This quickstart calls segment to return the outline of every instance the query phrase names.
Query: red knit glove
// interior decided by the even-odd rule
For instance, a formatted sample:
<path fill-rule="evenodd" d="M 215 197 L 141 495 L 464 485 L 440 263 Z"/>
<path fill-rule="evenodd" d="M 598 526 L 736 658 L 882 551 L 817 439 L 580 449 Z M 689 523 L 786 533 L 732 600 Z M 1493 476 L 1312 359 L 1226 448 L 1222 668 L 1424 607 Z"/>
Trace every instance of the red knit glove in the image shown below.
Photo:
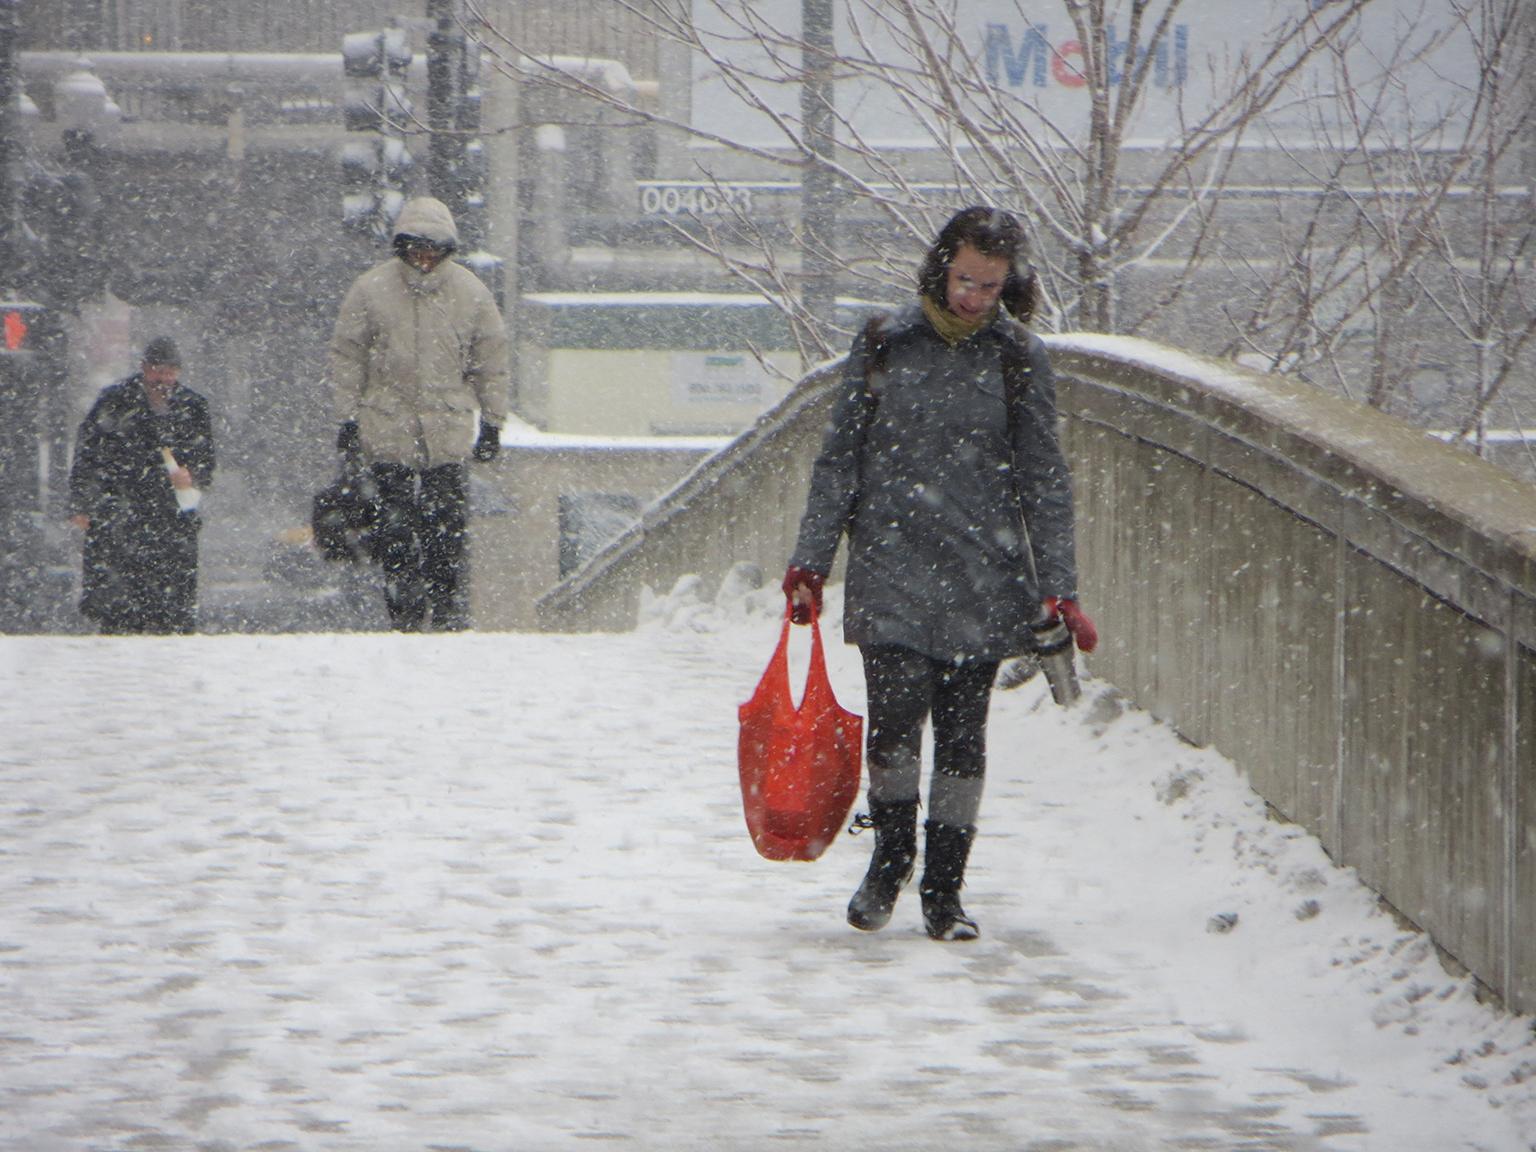
<path fill-rule="evenodd" d="M 1048 615 L 1059 615 L 1075 640 L 1077 648 L 1085 654 L 1093 652 L 1098 642 L 1098 634 L 1094 622 L 1081 608 L 1076 600 L 1047 597 L 1042 602 L 1042 609 Z"/>
<path fill-rule="evenodd" d="M 812 616 L 812 605 L 795 599 L 796 589 L 808 589 L 817 616 L 821 614 L 825 579 L 824 575 L 791 564 L 786 571 L 782 586 L 788 602 L 792 621 L 796 624 L 810 624 Z"/>

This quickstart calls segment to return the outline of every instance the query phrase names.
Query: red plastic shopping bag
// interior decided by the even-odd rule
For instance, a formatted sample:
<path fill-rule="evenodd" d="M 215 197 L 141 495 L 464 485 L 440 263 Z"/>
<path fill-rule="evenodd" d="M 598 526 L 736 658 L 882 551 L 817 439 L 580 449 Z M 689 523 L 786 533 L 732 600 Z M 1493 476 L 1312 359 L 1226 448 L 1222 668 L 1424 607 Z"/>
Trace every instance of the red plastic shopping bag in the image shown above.
<path fill-rule="evenodd" d="M 816 860 L 837 835 L 856 800 L 861 773 L 862 718 L 839 706 L 828 678 L 819 621 L 813 615 L 811 656 L 805 691 L 797 710 L 790 690 L 788 651 L 791 621 L 787 610 L 779 642 L 752 697 L 739 707 L 738 764 L 746 823 L 758 853 L 769 860 Z"/>

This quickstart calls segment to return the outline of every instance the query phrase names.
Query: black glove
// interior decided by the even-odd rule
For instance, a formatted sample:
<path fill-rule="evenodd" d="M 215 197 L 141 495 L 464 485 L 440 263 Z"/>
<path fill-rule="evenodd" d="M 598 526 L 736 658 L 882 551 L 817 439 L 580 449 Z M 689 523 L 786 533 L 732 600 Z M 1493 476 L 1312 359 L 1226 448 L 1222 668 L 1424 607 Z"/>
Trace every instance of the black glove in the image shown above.
<path fill-rule="evenodd" d="M 480 462 L 489 462 L 496 458 L 500 449 L 500 427 L 482 418 L 479 427 L 479 437 L 473 449 L 473 458 Z"/>
<path fill-rule="evenodd" d="M 357 422 L 353 420 L 341 422 L 336 441 L 336 448 L 347 461 L 360 461 L 362 454 L 359 426 Z"/>

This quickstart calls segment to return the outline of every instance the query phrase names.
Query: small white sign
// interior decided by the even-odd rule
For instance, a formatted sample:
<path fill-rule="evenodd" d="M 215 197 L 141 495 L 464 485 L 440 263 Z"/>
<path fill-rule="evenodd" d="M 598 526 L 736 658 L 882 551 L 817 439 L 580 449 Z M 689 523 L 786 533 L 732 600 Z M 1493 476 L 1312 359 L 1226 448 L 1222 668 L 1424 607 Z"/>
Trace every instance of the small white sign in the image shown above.
<path fill-rule="evenodd" d="M 696 404 L 743 403 L 762 404 L 766 374 L 756 358 L 746 353 L 722 352 L 679 352 L 672 355 L 673 400 L 679 405 Z"/>

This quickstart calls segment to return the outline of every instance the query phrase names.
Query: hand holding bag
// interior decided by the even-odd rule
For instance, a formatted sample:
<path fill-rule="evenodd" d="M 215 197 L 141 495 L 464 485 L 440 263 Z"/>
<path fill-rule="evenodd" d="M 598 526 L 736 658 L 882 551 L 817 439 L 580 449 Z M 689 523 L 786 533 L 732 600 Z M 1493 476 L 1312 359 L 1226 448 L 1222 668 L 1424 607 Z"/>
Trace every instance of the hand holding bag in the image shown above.
<path fill-rule="evenodd" d="M 787 607 L 779 642 L 752 697 L 739 707 L 738 764 L 746 822 L 757 852 L 769 860 L 816 860 L 839 833 L 856 799 L 860 783 L 863 719 L 839 706 L 828 677 L 819 620 L 812 610 L 812 648 L 806 687 L 798 710 L 794 705 L 789 682 L 788 650 L 791 621 Z"/>

